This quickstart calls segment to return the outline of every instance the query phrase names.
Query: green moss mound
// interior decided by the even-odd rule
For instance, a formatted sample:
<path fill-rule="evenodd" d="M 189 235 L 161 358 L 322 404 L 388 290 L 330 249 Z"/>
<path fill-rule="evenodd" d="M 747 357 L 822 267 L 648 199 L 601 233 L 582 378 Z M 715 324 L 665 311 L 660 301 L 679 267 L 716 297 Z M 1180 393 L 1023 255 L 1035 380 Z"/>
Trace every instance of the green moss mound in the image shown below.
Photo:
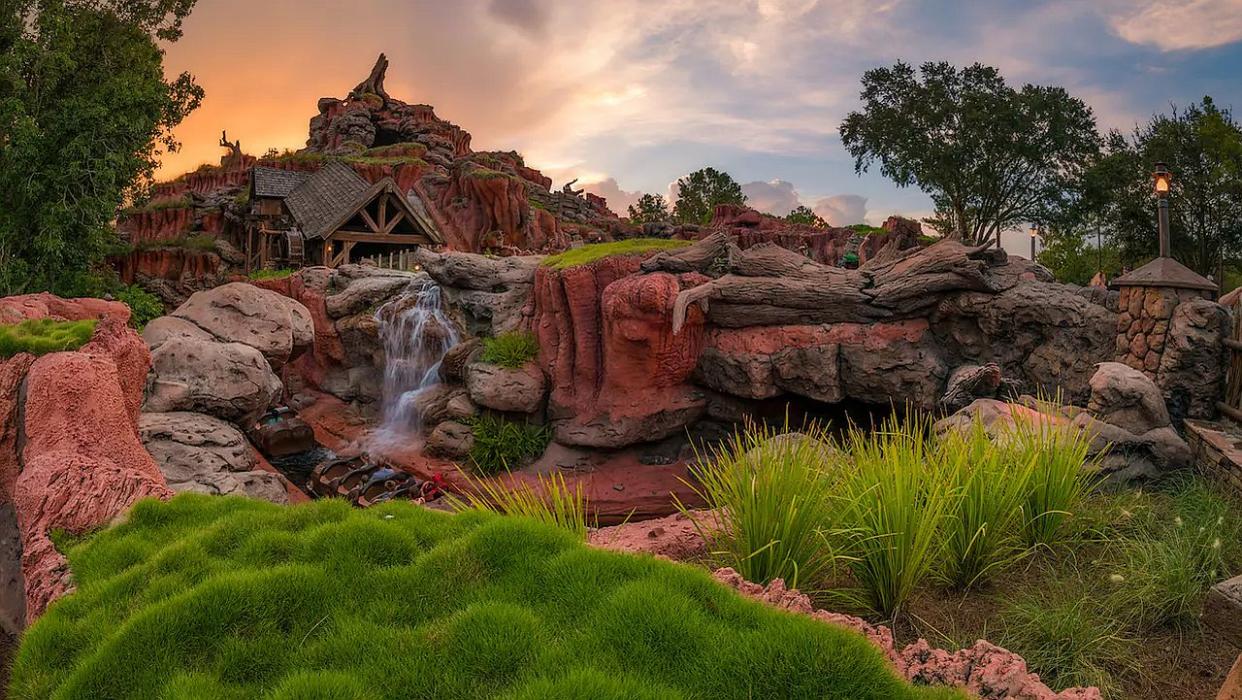
<path fill-rule="evenodd" d="M 389 504 L 363 511 L 330 500 L 290 508 L 234 498 L 182 495 L 167 503 L 141 502 L 125 523 L 67 547 L 79 591 L 57 603 L 27 632 L 14 666 L 9 696 L 15 700 L 86 698 L 369 698 L 645 698 L 960 698 L 951 691 L 916 689 L 896 679 L 875 648 L 857 634 L 747 601 L 691 567 L 590 549 L 565 531 L 530 521 L 475 512 L 452 516 L 405 504 Z"/>
<path fill-rule="evenodd" d="M 33 319 L 14 324 L 0 325 L 0 358 L 8 358 L 20 353 L 29 353 L 37 356 L 55 352 L 76 350 L 89 342 L 98 322 L 94 320 L 68 321 L 57 321 L 49 319 Z"/>
<path fill-rule="evenodd" d="M 613 242 L 583 245 L 546 258 L 542 261 L 543 265 L 559 270 L 585 265 L 610 256 L 623 255 L 649 254 L 664 250 L 675 250 L 691 245 L 690 241 L 671 239 L 637 238 Z"/>
<path fill-rule="evenodd" d="M 537 338 L 533 333 L 522 331 L 512 331 L 483 340 L 483 349 L 480 359 L 484 362 L 498 365 L 510 369 L 519 369 L 534 359 L 538 355 L 539 347 Z"/>

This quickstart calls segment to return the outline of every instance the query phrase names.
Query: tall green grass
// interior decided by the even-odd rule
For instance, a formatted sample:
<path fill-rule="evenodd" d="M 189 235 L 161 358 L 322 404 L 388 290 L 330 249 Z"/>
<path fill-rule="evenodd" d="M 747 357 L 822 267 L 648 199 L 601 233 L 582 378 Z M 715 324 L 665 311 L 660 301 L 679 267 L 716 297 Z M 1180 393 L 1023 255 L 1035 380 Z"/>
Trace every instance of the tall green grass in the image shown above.
<path fill-rule="evenodd" d="M 466 475 L 468 486 L 463 496 L 449 495 L 449 503 L 456 511 L 479 510 L 526 517 L 567 530 L 585 540 L 589 527 L 596 526 L 596 519 L 588 514 L 588 500 L 581 481 L 577 481 L 571 489 L 562 474 L 557 472 L 549 476 L 539 475 L 536 484 L 511 480 L 504 483 L 493 480 L 473 479 Z"/>
<path fill-rule="evenodd" d="M 45 318 L 27 320 L 14 324 L 0 325 L 0 358 L 8 358 L 20 353 L 29 353 L 37 356 L 62 351 L 76 350 L 89 342 L 98 322 L 94 320 L 68 321 L 57 321 Z"/>
<path fill-rule="evenodd" d="M 533 333 L 522 331 L 513 331 L 483 339 L 483 349 L 480 357 L 481 361 L 501 366 L 510 369 L 519 369 L 537 357 L 539 350 L 538 340 Z"/>
<path fill-rule="evenodd" d="M 693 518 L 718 564 L 734 568 L 748 580 L 766 584 L 776 578 L 784 579 L 790 586 L 818 587 L 835 571 L 839 556 L 830 534 L 837 530 L 842 512 L 830 452 L 834 449 L 821 429 L 811 428 L 803 435 L 781 435 L 771 428 L 759 428 L 736 435 L 723 449 L 701 457 L 691 473 L 693 487 L 699 497 L 719 513 L 719 522 L 700 522 L 701 518 Z"/>
<path fill-rule="evenodd" d="M 1035 459 L 1029 475 L 1024 511 L 1027 519 L 1023 529 L 1025 541 L 1030 546 L 1049 547 L 1073 537 L 1081 528 L 1081 521 L 1075 517 L 1082 509 L 1087 497 L 1098 482 L 1098 454 L 1093 462 L 1088 460 L 1090 441 L 1085 432 L 1042 421 L 1020 419 L 1015 421 L 1013 429 L 1005 436 L 1014 452 Z"/>
<path fill-rule="evenodd" d="M 514 421 L 492 414 L 484 414 L 471 421 L 474 440 L 469 456 L 472 467 L 478 475 L 489 476 L 520 468 L 527 462 L 543 453 L 551 439 L 551 431 L 548 427 L 519 421 Z"/>

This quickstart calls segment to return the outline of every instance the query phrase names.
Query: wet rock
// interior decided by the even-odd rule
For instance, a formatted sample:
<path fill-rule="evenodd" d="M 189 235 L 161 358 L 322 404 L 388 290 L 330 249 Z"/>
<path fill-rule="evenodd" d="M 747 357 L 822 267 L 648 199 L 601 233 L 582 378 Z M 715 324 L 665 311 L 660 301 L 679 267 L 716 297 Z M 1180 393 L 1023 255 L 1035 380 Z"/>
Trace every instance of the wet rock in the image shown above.
<path fill-rule="evenodd" d="M 472 428 L 467 424 L 451 421 L 438 424 L 428 436 L 425 448 L 429 455 L 449 459 L 462 459 L 468 456 L 474 445 L 474 436 Z"/>
<path fill-rule="evenodd" d="M 283 477 L 257 468 L 256 454 L 243 433 L 233 425 L 204 414 L 184 412 L 144 413 L 139 420 L 139 434 L 146 448 L 163 473 L 170 488 L 178 492 L 192 492 L 213 495 L 242 495 L 282 504 L 288 503 L 287 484 Z"/>
<path fill-rule="evenodd" d="M 475 404 L 498 411 L 518 413 L 535 413 L 541 408 L 546 391 L 546 380 L 542 372 L 533 362 L 518 369 L 509 369 L 488 363 L 476 362 L 467 367 L 466 384 L 470 398 Z"/>
<path fill-rule="evenodd" d="M 182 411 L 203 413 L 242 425 L 251 425 L 265 412 L 281 394 L 281 384 L 262 354 L 250 345 L 189 340 L 185 338 L 174 338 L 163 343 L 152 354 L 152 367 L 144 410 L 155 413 Z"/>
<path fill-rule="evenodd" d="M 410 272 L 396 275 L 378 275 L 355 279 L 342 291 L 327 297 L 326 302 L 326 310 L 329 317 L 335 319 L 368 311 L 373 314 L 375 307 L 404 290 L 418 277 Z"/>

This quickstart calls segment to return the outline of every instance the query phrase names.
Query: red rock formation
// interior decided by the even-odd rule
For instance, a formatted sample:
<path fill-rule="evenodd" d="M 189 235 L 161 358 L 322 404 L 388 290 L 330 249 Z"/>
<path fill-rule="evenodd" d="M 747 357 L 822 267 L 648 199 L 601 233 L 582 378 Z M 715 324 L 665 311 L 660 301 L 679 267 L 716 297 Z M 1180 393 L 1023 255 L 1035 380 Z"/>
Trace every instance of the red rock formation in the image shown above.
<path fill-rule="evenodd" d="M 155 249 L 135 250 L 114 261 L 122 281 L 126 284 L 132 284 L 141 277 L 167 280 L 182 283 L 190 283 L 217 278 L 221 272 L 222 262 L 220 257 L 214 253 L 183 248 L 153 248 Z"/>
<path fill-rule="evenodd" d="M 244 156 L 243 161 L 236 167 L 225 168 L 211 165 L 202 166 L 198 170 L 187 173 L 171 181 L 157 184 L 154 189 L 154 197 L 159 198 L 178 197 L 190 193 L 205 195 L 224 189 L 245 188 L 249 183 L 249 168 L 258 160 L 252 156 Z"/>
<path fill-rule="evenodd" d="M 91 341 L 79 351 L 49 354 L 32 361 L 28 356 L 10 359 L 0 369 L 0 495 L 12 498 L 22 541 L 22 570 L 25 583 L 27 621 L 37 618 L 51 601 L 71 589 L 67 564 L 48 537 L 54 529 L 79 532 L 105 525 L 142 497 L 170 497 L 164 478 L 137 436 L 136 421 L 150 359 L 144 342 L 119 319 L 102 320 Z M 22 416 L 23 445 L 11 439 L 14 414 Z M 24 395 L 17 390 L 24 372 Z"/>
<path fill-rule="evenodd" d="M 129 307 L 123 303 L 94 298 L 64 299 L 45 292 L 40 293 L 0 298 L 0 324 L 10 324 L 29 319 L 49 318 L 68 321 L 110 318 L 126 324 L 132 315 Z"/>
<path fill-rule="evenodd" d="M 645 440 L 658 440 L 682 429 L 703 411 L 703 400 L 687 383 L 701 348 L 704 317 L 696 306 L 681 333 L 674 336 L 671 323 L 673 303 L 682 286 L 693 286 L 705 280 L 700 275 L 635 275 L 643 256 L 614 256 L 586 265 L 560 270 L 542 267 L 536 273 L 534 326 L 540 341 L 540 362 L 552 385 L 549 408 L 558 441 L 568 444 L 613 448 Z"/>
<path fill-rule="evenodd" d="M 118 230 L 128 237 L 130 244 L 171 240 L 182 237 L 193 228 L 196 210 L 192 207 L 182 207 L 147 210 L 122 215 L 118 220 Z"/>
<path fill-rule="evenodd" d="M 735 238 L 737 245 L 744 250 L 761 243 L 773 243 L 782 247 L 802 254 L 821 264 L 836 265 L 846 250 L 847 245 L 855 233 L 851 228 L 823 228 L 802 224 L 798 224 L 739 205 L 718 205 L 715 211 L 711 223 L 705 227 L 687 228 L 678 233 L 678 237 L 694 240 L 700 240 L 718 231 L 722 231 Z"/>

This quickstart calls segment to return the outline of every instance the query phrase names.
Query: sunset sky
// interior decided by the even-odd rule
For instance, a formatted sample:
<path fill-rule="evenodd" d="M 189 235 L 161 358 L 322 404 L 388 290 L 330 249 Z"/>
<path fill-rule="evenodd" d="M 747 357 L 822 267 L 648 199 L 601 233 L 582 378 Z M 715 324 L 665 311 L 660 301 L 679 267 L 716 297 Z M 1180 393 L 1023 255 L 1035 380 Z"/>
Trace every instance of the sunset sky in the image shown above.
<path fill-rule="evenodd" d="M 1242 104 L 1242 0 L 931 0 L 661 0 L 436 0 L 295 0 L 199 0 L 181 41 L 167 48 L 169 74 L 191 70 L 208 93 L 203 106 L 178 130 L 185 150 L 164 160 L 166 177 L 219 157 L 218 134 L 223 127 L 250 152 L 303 147 L 319 96 L 342 96 L 366 75 L 381 50 L 391 59 L 386 88 L 395 98 L 434 105 L 438 114 L 473 133 L 475 149 L 515 149 L 560 184 L 576 176 L 621 212 L 638 192 L 665 192 L 675 179 L 706 164 L 726 170 L 744 184 L 754 206 L 781 215 L 799 202 L 812 206 L 837 225 L 881 221 L 891 213 L 926 216 L 931 206 L 921 191 L 896 188 L 876 173 L 858 177 L 836 134 L 841 118 L 858 104 L 859 78 L 865 69 L 898 61 L 982 62 L 998 66 L 1009 81 L 1062 85 L 1092 106 L 1102 126 L 1129 129 L 1155 112 L 1211 94 L 1223 106 Z"/>

